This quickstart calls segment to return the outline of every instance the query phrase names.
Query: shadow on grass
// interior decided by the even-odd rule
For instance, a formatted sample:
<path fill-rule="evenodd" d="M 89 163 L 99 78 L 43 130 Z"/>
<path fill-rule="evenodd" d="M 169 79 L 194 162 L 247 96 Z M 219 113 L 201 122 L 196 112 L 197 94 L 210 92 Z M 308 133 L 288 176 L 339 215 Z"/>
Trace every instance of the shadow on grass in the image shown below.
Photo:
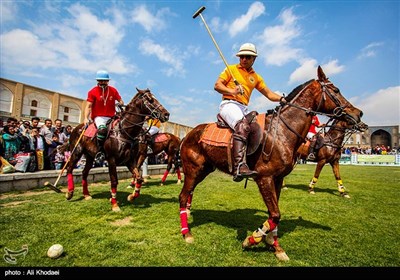
<path fill-rule="evenodd" d="M 337 188 L 319 188 L 317 184 L 314 188 L 314 191 L 317 193 L 326 193 L 331 194 L 335 196 L 340 196 L 338 191 Z M 286 184 L 286 187 L 289 189 L 295 189 L 303 191 L 308 192 L 308 185 L 299 185 L 301 184 L 296 185 Z M 283 190 L 282 191 L 283 193 Z"/>
<path fill-rule="evenodd" d="M 237 209 L 232 211 L 210 210 L 194 210 L 190 213 L 193 218 L 193 222 L 189 224 L 190 227 L 194 227 L 209 223 L 215 223 L 225 227 L 229 227 L 235 229 L 237 232 L 237 239 L 242 241 L 247 237 L 249 233 L 255 230 L 259 226 L 261 227 L 263 222 L 267 219 L 267 212 L 256 209 Z M 291 219 L 282 219 L 279 226 L 278 235 L 280 238 L 286 234 L 295 231 L 297 227 L 312 229 L 321 229 L 327 231 L 333 230 L 332 228 L 311 221 L 305 220 L 301 217 Z"/>
<path fill-rule="evenodd" d="M 133 205 L 137 208 L 148 208 L 160 203 L 170 202 L 171 203 L 178 204 L 178 197 L 168 198 L 163 198 L 157 197 L 147 194 L 142 194 L 132 202 L 127 201 L 127 197 L 134 192 L 132 188 L 128 191 L 125 190 L 121 191 L 117 191 L 117 198 L 119 207 L 125 207 L 123 206 L 129 207 Z M 91 193 L 92 199 L 103 200 L 110 200 L 110 191 L 102 191 L 104 192 Z M 73 198 L 69 202 L 79 202 L 85 199 L 81 194 L 75 194 Z"/>

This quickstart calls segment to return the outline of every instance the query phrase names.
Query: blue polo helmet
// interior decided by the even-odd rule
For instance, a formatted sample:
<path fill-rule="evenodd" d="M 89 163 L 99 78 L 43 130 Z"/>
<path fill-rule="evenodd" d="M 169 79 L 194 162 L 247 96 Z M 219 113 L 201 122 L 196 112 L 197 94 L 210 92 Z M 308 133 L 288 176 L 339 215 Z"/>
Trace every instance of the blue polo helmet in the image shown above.
<path fill-rule="evenodd" d="M 96 80 L 110 80 L 109 75 L 109 73 L 105 70 L 99 70 L 98 72 L 97 70 L 96 76 Z"/>

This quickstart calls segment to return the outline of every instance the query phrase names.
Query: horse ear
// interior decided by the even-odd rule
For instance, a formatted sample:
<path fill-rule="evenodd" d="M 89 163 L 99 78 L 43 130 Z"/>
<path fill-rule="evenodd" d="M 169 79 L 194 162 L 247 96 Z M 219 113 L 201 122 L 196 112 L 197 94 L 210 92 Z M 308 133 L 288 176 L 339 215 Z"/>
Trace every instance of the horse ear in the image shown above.
<path fill-rule="evenodd" d="M 320 65 L 318 67 L 318 80 L 323 81 L 325 81 L 327 79 L 325 74 Z"/>
<path fill-rule="evenodd" d="M 140 91 L 136 86 L 136 90 L 139 92 Z"/>

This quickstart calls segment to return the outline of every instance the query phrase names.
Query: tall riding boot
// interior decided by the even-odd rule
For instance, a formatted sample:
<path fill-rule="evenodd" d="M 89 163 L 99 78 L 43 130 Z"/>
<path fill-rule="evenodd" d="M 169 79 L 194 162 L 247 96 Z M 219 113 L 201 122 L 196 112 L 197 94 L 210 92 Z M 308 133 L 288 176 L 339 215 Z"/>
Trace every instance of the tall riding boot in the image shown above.
<path fill-rule="evenodd" d="M 234 134 L 233 143 L 233 149 L 234 167 L 234 171 L 233 169 L 234 174 L 233 181 L 238 182 L 239 182 L 245 178 L 251 177 L 255 177 L 258 173 L 255 171 L 250 170 L 246 163 L 246 143 L 245 139 L 244 139 L 238 135 Z"/>
<path fill-rule="evenodd" d="M 315 150 L 316 141 L 317 140 L 313 139 L 311 141 L 310 139 L 309 153 L 307 158 L 305 159 L 307 160 L 314 161 L 316 159 Z"/>
<path fill-rule="evenodd" d="M 100 126 L 97 133 L 97 144 L 98 148 L 97 153 L 95 156 L 95 161 L 101 162 L 105 160 L 104 143 L 106 139 L 107 129 L 105 126 Z"/>

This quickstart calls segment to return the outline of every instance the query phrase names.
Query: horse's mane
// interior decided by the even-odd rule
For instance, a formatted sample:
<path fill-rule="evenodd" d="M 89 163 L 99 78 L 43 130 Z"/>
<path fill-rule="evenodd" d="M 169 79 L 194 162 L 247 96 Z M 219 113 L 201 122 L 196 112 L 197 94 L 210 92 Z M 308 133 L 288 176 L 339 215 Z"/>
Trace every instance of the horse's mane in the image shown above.
<path fill-rule="evenodd" d="M 289 102 L 296 96 L 297 96 L 298 93 L 310 83 L 314 81 L 314 79 L 312 79 L 298 86 L 294 89 L 291 92 L 288 96 L 285 96 L 286 101 Z"/>

